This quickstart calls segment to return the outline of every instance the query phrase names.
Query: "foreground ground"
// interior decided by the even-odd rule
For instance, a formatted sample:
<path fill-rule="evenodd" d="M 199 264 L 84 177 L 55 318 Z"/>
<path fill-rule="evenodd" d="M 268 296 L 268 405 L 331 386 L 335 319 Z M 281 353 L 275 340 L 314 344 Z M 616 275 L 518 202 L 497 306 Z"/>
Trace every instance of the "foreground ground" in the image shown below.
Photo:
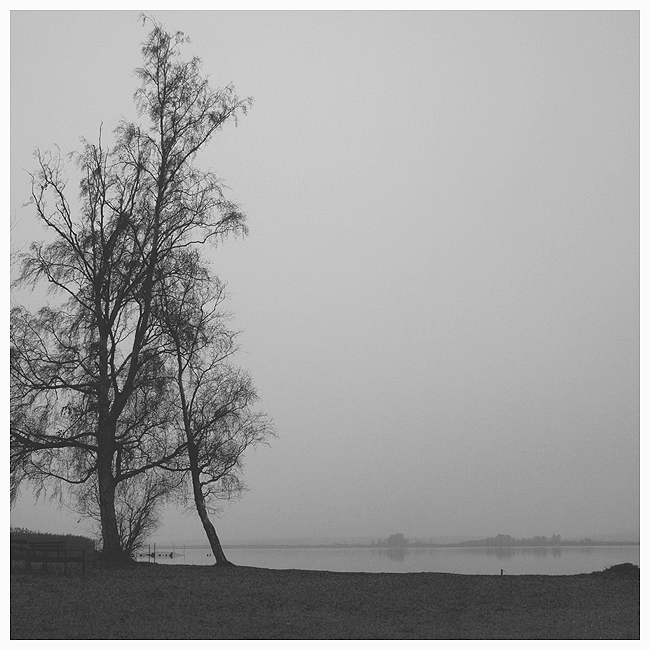
<path fill-rule="evenodd" d="M 639 578 L 615 572 L 570 576 L 475 576 L 435 573 L 388 574 L 256 569 L 245 567 L 170 566 L 142 564 L 113 570 L 91 566 L 84 577 L 76 568 L 66 576 L 54 570 L 25 572 L 21 567 L 11 569 L 11 639 L 639 639 Z"/>

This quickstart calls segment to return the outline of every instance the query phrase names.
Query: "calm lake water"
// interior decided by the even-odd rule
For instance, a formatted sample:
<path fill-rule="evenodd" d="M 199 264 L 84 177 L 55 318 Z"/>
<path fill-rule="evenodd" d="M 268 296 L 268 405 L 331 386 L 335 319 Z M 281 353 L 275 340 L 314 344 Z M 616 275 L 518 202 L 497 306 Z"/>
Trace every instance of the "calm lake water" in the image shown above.
<path fill-rule="evenodd" d="M 352 572 L 437 572 L 467 574 L 500 574 L 502 569 L 508 574 L 536 574 L 553 575 L 587 573 L 602 570 L 612 565 L 629 562 L 640 566 L 640 546 L 635 546 L 593 547 L 461 548 L 425 548 L 393 549 L 365 548 L 327 548 L 225 549 L 226 555 L 230 561 L 237 565 L 277 569 L 301 569 Z M 157 547 L 156 563 L 169 564 L 209 565 L 214 563 L 209 548 L 167 548 Z M 173 551 L 173 558 L 159 555 Z M 154 561 L 145 557 L 141 561 Z"/>

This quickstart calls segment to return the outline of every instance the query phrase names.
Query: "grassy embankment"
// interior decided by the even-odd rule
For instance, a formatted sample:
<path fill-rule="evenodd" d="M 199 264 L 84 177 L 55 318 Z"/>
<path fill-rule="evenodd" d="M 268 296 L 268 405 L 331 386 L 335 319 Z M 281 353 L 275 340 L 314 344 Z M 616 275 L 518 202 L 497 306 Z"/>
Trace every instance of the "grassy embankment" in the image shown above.
<path fill-rule="evenodd" d="M 171 566 L 141 564 L 110 570 L 91 564 L 85 577 L 73 570 L 67 577 L 54 570 L 25 572 L 21 567 L 11 569 L 11 639 L 639 639 L 639 578 L 609 573 L 569 576 L 475 576 L 435 573 L 389 574 L 256 569 L 247 567 Z"/>

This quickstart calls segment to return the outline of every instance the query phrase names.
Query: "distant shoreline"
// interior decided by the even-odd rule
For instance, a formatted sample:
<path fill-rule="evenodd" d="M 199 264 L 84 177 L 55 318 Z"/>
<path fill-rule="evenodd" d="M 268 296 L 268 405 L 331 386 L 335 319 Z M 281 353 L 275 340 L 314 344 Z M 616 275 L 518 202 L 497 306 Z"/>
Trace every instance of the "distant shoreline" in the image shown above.
<path fill-rule="evenodd" d="M 452 544 L 436 544 L 418 543 L 401 546 L 385 546 L 373 544 L 330 543 L 326 544 L 223 544 L 223 549 L 246 549 L 250 550 L 287 549 L 334 549 L 338 548 L 392 550 L 412 550 L 424 548 L 466 548 L 470 549 L 495 548 L 519 548 L 523 549 L 530 548 L 579 548 L 602 547 L 640 546 L 640 542 L 600 542 L 594 541 L 589 543 L 571 542 L 562 542 L 558 544 L 535 545 L 521 544 L 498 545 L 494 544 L 476 544 L 467 542 Z M 206 544 L 193 544 L 187 545 L 177 544 L 175 545 L 156 545 L 159 549 L 175 548 L 198 549 L 211 548 Z"/>

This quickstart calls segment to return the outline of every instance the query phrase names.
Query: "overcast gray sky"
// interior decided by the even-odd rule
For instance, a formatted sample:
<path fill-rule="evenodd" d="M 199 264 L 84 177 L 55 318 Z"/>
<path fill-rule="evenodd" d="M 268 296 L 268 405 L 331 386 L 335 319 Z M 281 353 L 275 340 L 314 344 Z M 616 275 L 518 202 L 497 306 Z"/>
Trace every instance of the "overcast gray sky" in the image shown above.
<path fill-rule="evenodd" d="M 228 283 L 235 327 L 242 330 L 240 363 L 252 372 L 265 410 L 274 418 L 280 438 L 248 455 L 244 474 L 251 491 L 226 508 L 216 523 L 223 540 L 320 536 L 537 535 L 578 535 L 639 529 L 639 12 L 179 12 L 154 14 L 169 30 L 183 30 L 193 41 L 184 52 L 200 56 L 215 87 L 233 82 L 240 96 L 254 96 L 255 104 L 248 116 L 216 137 L 199 160 L 224 179 L 249 216 L 250 237 L 229 241 L 212 256 L 217 273 Z M 11 12 L 11 209 L 14 251 L 40 235 L 26 202 L 34 147 L 78 150 L 80 136 L 95 140 L 102 121 L 106 138 L 121 116 L 134 118 L 135 69 L 146 32 L 132 12 Z M 12 524 L 50 531 L 83 532 L 84 524 L 25 493 L 11 515 Z M 176 542 L 203 537 L 196 515 L 169 511 L 158 537 Z M 13 299 L 38 306 L 22 294 Z"/>

